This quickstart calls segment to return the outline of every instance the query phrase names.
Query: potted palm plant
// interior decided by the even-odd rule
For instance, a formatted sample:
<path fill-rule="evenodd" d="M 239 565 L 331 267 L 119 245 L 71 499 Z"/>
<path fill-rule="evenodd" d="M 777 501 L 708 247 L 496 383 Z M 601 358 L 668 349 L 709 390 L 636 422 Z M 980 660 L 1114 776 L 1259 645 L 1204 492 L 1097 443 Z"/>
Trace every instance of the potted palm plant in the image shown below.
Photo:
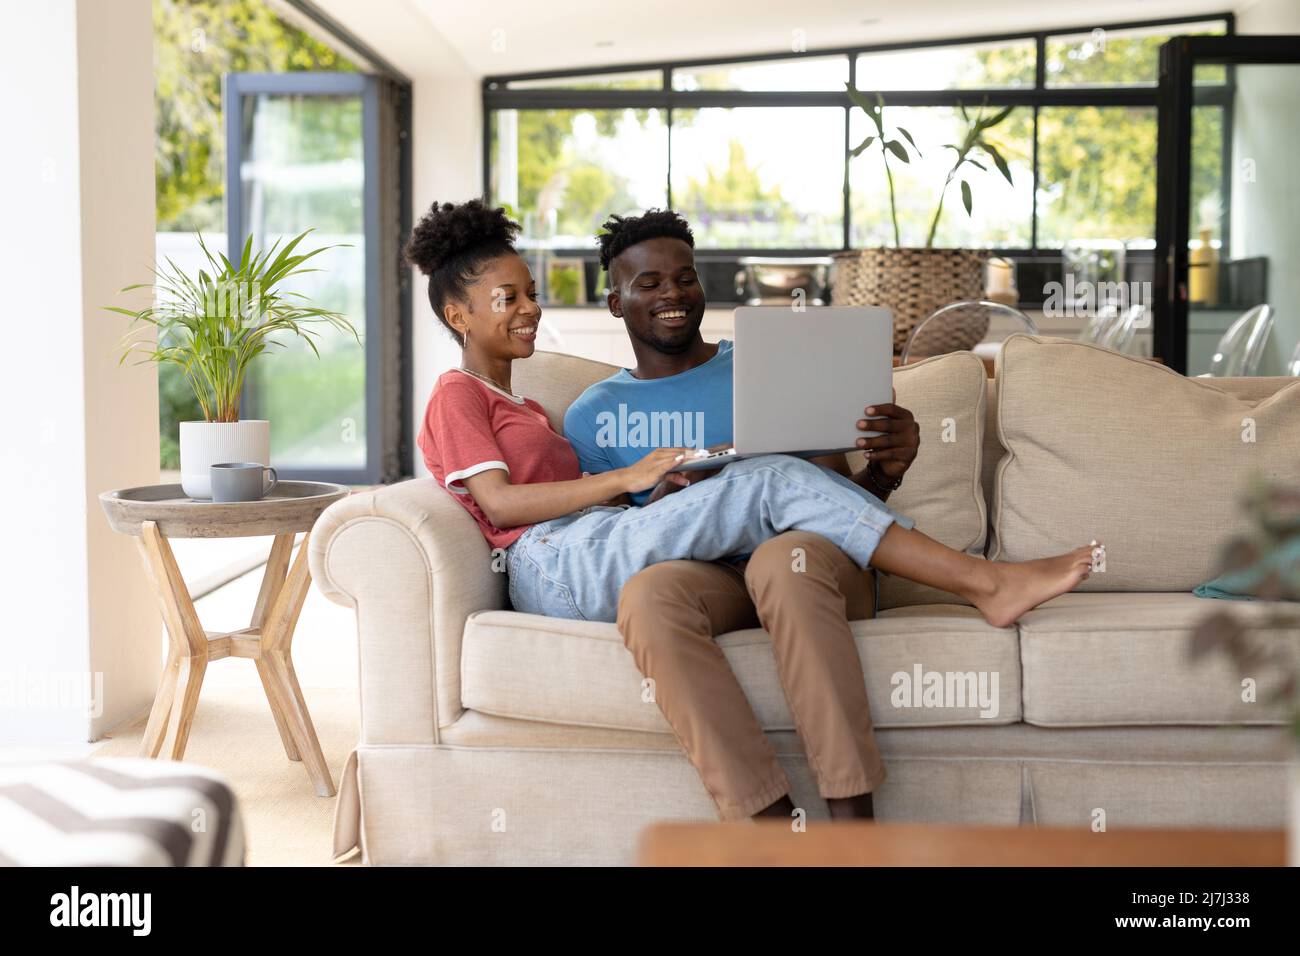
<path fill-rule="evenodd" d="M 1012 106 L 988 114 L 983 103 L 973 114 L 961 103 L 957 104 L 966 125 L 959 142 L 942 145 L 955 155 L 940 189 L 924 247 L 903 247 L 898 221 L 892 162 L 907 164 L 922 154 L 911 133 L 901 126 L 887 127 L 884 98 L 877 93 L 875 101 L 846 83 L 850 100 L 865 113 L 874 131 L 850 151 L 850 160 L 876 147 L 881 151 L 895 246 L 836 253 L 833 293 L 837 305 L 887 305 L 894 313 L 894 352 L 899 354 L 912 328 L 935 310 L 954 301 L 981 298 L 984 290 L 984 265 L 988 253 L 969 249 L 935 249 L 934 242 L 949 190 L 956 182 L 968 217 L 973 211 L 974 195 L 966 175 L 969 169 L 988 170 L 982 159 L 991 163 L 1009 184 L 1014 180 L 998 145 L 989 138 L 988 133 L 1011 114 Z M 982 319 L 985 327 L 966 330 L 969 341 L 952 343 L 955 348 L 968 348 L 979 342 L 987 328 L 987 316 Z"/>
<path fill-rule="evenodd" d="M 188 496 L 199 499 L 210 498 L 209 469 L 212 464 L 231 461 L 270 462 L 270 428 L 267 420 L 241 420 L 240 411 L 242 389 L 250 364 L 273 348 L 285 348 L 288 339 L 301 338 L 319 358 L 315 340 L 321 324 L 350 333 L 360 343 L 356 330 L 343 315 L 313 306 L 303 294 L 282 289 L 287 280 L 317 270 L 303 265 L 332 245 L 300 253 L 295 250 L 311 230 L 307 230 L 282 245 L 278 239 L 268 250 L 254 252 L 250 235 L 236 264 L 220 253 L 212 255 L 200 234 L 197 240 L 209 267 L 189 276 L 169 258 L 163 268 L 153 268 L 156 283 L 136 283 L 121 291 L 153 287 L 154 303 L 147 308 L 134 311 L 113 306 L 108 309 L 132 319 L 122 346 L 121 363 L 135 355 L 141 363 L 171 363 L 181 368 L 202 409 L 204 420 L 180 422 L 180 457 L 182 488 Z"/>

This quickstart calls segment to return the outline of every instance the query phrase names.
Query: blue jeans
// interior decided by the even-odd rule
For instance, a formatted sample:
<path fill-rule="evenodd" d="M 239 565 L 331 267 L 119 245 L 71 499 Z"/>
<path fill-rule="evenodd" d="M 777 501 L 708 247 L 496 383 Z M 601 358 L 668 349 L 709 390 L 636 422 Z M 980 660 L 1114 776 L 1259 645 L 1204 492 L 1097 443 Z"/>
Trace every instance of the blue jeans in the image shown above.
<path fill-rule="evenodd" d="M 532 526 L 506 551 L 510 598 L 515 610 L 555 617 L 615 622 L 620 591 L 631 577 L 650 565 L 677 559 L 710 560 L 751 552 L 762 542 L 790 530 L 809 531 L 830 540 L 864 570 L 891 522 L 910 529 L 912 520 L 892 510 L 878 498 L 840 474 L 806 460 L 782 455 L 769 455 L 733 462 L 715 475 L 643 507 L 598 506 Z"/>

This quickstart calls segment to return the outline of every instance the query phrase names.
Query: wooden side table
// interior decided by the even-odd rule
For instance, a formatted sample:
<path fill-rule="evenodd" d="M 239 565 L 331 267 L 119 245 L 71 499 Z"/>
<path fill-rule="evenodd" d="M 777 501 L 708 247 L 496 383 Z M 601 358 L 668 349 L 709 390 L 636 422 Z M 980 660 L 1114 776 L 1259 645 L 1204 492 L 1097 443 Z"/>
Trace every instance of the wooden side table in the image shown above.
<path fill-rule="evenodd" d="M 155 758 L 163 754 L 175 760 L 183 758 L 207 663 L 230 656 L 254 660 L 288 758 L 303 763 L 319 796 L 334 796 L 335 789 L 291 661 L 291 639 L 310 585 L 307 548 L 312 526 L 327 506 L 349 494 L 347 486 L 319 482 L 281 481 L 267 497 L 256 502 L 218 503 L 188 499 L 179 484 L 147 486 L 102 493 L 99 499 L 114 530 L 135 536 L 142 560 L 158 599 L 169 639 L 167 660 L 145 730 L 140 756 Z M 229 632 L 213 632 L 203 629 L 167 538 L 217 538 L 274 535 L 274 539 L 249 627 Z M 290 564 L 295 535 L 305 532 L 297 558 Z"/>

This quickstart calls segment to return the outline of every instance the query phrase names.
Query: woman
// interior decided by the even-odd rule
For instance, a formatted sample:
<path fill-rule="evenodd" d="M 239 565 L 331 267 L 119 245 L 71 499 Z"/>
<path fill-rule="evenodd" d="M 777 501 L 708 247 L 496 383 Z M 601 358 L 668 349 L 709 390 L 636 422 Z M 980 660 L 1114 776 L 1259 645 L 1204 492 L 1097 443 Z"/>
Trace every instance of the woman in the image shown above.
<path fill-rule="evenodd" d="M 691 449 L 656 449 L 632 466 L 597 475 L 582 475 L 574 450 L 550 426 L 541 405 L 511 392 L 511 363 L 533 354 L 541 314 L 531 273 L 512 245 L 518 228 L 503 212 L 475 200 L 459 205 L 435 204 L 415 229 L 406 249 L 407 258 L 427 275 L 432 308 L 463 348 L 462 366 L 442 374 L 431 396 L 419 442 L 431 474 L 470 512 L 493 547 L 505 549 L 511 601 L 516 610 L 566 618 L 615 621 L 619 592 L 630 577 L 652 564 L 675 559 L 713 560 L 751 552 L 762 542 L 787 530 L 811 531 L 832 541 L 862 568 L 871 567 L 952 592 L 971 602 L 993 626 L 1008 626 L 1037 604 L 1070 590 L 1090 574 L 1090 545 L 1054 557 L 1019 563 L 990 562 L 950 549 L 913 528 L 913 523 L 846 478 L 816 464 L 790 456 L 770 455 L 732 463 L 713 476 L 641 508 L 628 506 L 626 495 L 654 488 Z"/>

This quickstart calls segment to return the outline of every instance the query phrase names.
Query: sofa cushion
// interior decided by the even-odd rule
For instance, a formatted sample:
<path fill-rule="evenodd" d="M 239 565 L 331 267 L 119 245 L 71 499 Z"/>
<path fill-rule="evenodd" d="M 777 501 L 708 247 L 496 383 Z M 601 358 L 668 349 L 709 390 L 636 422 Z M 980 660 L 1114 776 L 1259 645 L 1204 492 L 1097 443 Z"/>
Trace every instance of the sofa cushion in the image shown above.
<path fill-rule="evenodd" d="M 563 418 L 568 408 L 587 387 L 620 371 L 617 366 L 562 353 L 537 350 L 530 358 L 513 363 L 511 386 L 516 394 L 528 397 L 542 405 L 553 428 L 563 435 Z"/>
<path fill-rule="evenodd" d="M 1278 379 L 1274 392 L 1263 399 L 1242 399 L 1200 379 L 1186 378 L 1165 367 L 1075 341 L 1016 334 L 1007 339 L 998 358 L 998 431 L 1005 452 L 996 474 L 993 559 L 1019 561 L 1054 554 L 1096 539 L 1106 544 L 1106 571 L 1094 575 L 1080 587 L 1093 591 L 1188 591 L 1215 575 L 1221 551 L 1228 540 L 1249 530 L 1250 520 L 1236 497 L 1254 476 L 1281 483 L 1300 483 L 1300 380 Z"/>
<path fill-rule="evenodd" d="M 614 624 L 565 620 L 505 611 L 486 611 L 471 616 L 466 626 L 462 655 L 462 697 L 465 707 L 485 713 L 518 719 L 636 731 L 671 732 L 658 707 L 642 690 L 642 679 Z M 972 608 L 930 605 L 889 611 L 879 619 L 853 622 L 852 627 L 867 679 L 868 698 L 877 727 L 1013 723 L 1020 718 L 1018 643 L 1014 629 L 990 628 Z M 716 638 L 766 731 L 795 730 L 779 679 L 769 637 L 762 629 L 746 629 Z"/>
<path fill-rule="evenodd" d="M 985 419 L 987 376 L 983 362 L 970 352 L 957 352 L 931 358 L 895 371 L 894 379 L 898 403 L 912 411 L 922 431 L 919 453 L 900 488 L 889 497 L 890 506 L 914 519 L 919 530 L 955 549 L 981 555 L 985 546 L 987 515 L 981 481 Z M 959 602 L 955 596 L 898 577 L 880 576 L 880 607 L 887 608 L 908 605 Z M 866 465 L 861 453 L 850 453 L 850 465 L 855 471 Z"/>
<path fill-rule="evenodd" d="M 1191 630 L 1206 616 L 1223 608 L 1225 602 L 1201 599 L 1187 593 L 1073 593 L 1061 596 L 1024 615 L 1019 621 L 1025 722 L 1043 726 L 1060 726 L 1276 724 L 1283 721 L 1266 701 L 1278 689 L 1279 675 L 1266 667 L 1245 674 L 1224 656 L 1214 655 L 1193 663 L 1188 656 Z M 1300 616 L 1300 603 L 1232 602 L 1231 612 L 1256 623 L 1281 610 Z M 1269 635 L 1292 643 L 1293 653 L 1300 654 L 1300 632 L 1292 625 L 1289 634 L 1279 630 Z M 1255 681 L 1255 702 L 1243 701 L 1243 679 Z"/>

